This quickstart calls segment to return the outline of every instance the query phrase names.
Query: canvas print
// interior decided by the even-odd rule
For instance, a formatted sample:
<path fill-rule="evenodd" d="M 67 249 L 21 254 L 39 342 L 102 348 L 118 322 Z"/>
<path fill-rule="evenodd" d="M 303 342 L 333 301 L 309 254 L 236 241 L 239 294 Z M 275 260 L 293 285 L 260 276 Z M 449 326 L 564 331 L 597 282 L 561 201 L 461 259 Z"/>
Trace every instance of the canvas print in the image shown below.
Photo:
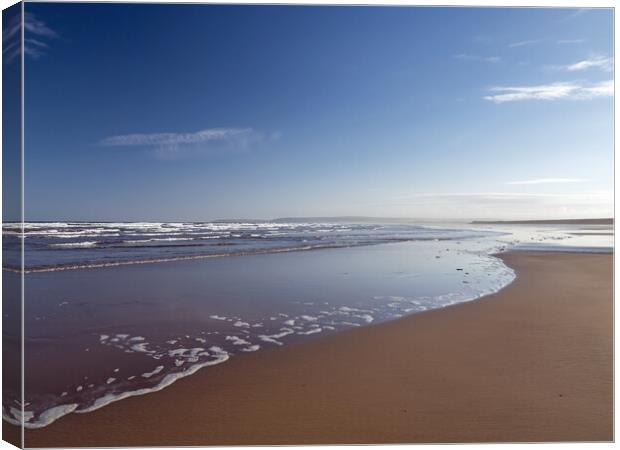
<path fill-rule="evenodd" d="M 613 441 L 613 300 L 614 20 L 612 8 L 546 8 L 21 2 L 3 10 L 3 261 L 2 265 L 3 439 L 19 447 L 80 447 Z"/>

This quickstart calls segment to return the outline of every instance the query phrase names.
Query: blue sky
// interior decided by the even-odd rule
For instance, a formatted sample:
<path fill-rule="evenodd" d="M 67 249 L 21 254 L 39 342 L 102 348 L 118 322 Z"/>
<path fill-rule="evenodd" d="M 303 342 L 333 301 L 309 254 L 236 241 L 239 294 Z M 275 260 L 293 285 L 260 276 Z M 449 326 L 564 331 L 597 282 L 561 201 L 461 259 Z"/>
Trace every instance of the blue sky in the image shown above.
<path fill-rule="evenodd" d="M 441 8 L 68 4 L 26 3 L 25 88 L 26 219 L 145 220 L 205 220 L 217 218 L 352 215 L 427 218 L 543 218 L 611 216 L 612 210 L 613 166 L 613 61 L 612 10 Z"/>

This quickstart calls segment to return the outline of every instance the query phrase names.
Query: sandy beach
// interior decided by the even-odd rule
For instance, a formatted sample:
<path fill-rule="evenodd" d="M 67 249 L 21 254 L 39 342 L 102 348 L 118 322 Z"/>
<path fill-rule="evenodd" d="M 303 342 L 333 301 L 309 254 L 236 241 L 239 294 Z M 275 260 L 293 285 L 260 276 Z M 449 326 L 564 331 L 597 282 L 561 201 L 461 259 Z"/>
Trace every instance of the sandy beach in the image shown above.
<path fill-rule="evenodd" d="M 163 391 L 114 403 L 93 413 L 68 415 L 47 428 L 26 431 L 26 447 L 173 445 L 377 443 L 549 441 L 612 441 L 612 320 L 612 254 L 515 252 L 502 255 L 506 263 L 517 271 L 518 279 L 499 293 L 472 302 L 414 315 L 387 323 L 355 329 L 312 341 L 245 355 L 185 378 Z"/>

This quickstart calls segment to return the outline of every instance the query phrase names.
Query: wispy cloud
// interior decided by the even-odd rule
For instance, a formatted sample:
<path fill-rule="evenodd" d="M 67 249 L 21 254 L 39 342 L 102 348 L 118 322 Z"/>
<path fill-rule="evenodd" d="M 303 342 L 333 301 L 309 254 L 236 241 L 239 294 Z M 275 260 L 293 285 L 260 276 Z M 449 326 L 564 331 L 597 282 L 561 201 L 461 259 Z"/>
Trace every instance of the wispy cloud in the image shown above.
<path fill-rule="evenodd" d="M 401 195 L 393 198 L 393 201 L 402 201 L 418 199 L 426 199 L 453 198 L 457 199 L 461 198 L 482 199 L 504 200 L 517 199 L 533 199 L 538 198 L 542 199 L 572 197 L 576 198 L 585 197 L 607 197 L 612 194 L 607 191 L 591 191 L 576 193 L 526 193 L 504 192 L 466 192 L 426 193 L 417 193 Z"/>
<path fill-rule="evenodd" d="M 563 45 L 578 44 L 583 43 L 587 40 L 583 39 L 561 39 L 557 41 L 557 44 Z"/>
<path fill-rule="evenodd" d="M 41 57 L 49 47 L 47 40 L 58 38 L 58 34 L 42 21 L 37 18 L 34 14 L 26 12 L 24 15 L 23 28 L 24 26 L 24 54 L 34 59 Z M 3 54 L 7 62 L 11 62 L 21 54 L 21 29 L 22 23 L 20 14 L 13 18 L 6 27 L 3 32 Z"/>
<path fill-rule="evenodd" d="M 564 66 L 562 67 L 569 71 L 582 71 L 587 70 L 593 68 L 597 68 L 608 72 L 613 70 L 613 58 L 609 57 L 600 56 L 596 56 L 588 59 L 582 60 L 576 63 Z"/>
<path fill-rule="evenodd" d="M 50 38 L 54 38 L 58 37 L 58 34 L 42 21 L 37 18 L 34 14 L 27 12 L 24 15 L 24 25 L 25 33 L 31 33 L 37 36 L 45 37 Z"/>
<path fill-rule="evenodd" d="M 506 184 L 511 185 L 527 185 L 550 184 L 576 183 L 581 183 L 587 181 L 586 179 L 576 178 L 538 178 L 540 179 L 535 179 L 516 181 L 507 182 Z"/>
<path fill-rule="evenodd" d="M 439 218 L 464 217 L 521 219 L 546 218 L 587 217 L 605 216 L 613 213 L 613 191 L 587 191 L 559 193 L 483 192 L 465 192 L 429 193 L 419 193 L 407 194 L 387 199 L 373 206 L 380 211 L 394 212 L 411 211 L 416 214 Z"/>
<path fill-rule="evenodd" d="M 580 16 L 589 11 L 590 11 L 591 8 L 573 8 L 573 10 L 568 14 L 559 20 L 560 22 L 569 21 L 574 19 Z"/>
<path fill-rule="evenodd" d="M 477 61 L 491 63 L 497 63 L 501 61 L 501 58 L 497 56 L 480 56 L 462 53 L 453 55 L 454 58 L 460 60 L 473 61 Z"/>
<path fill-rule="evenodd" d="M 613 80 L 608 80 L 586 87 L 582 88 L 582 94 L 584 94 L 586 99 L 603 96 L 614 96 L 614 89 Z"/>
<path fill-rule="evenodd" d="M 21 54 L 21 15 L 16 15 L 8 22 L 10 23 L 4 25 L 3 34 L 2 36 L 3 58 L 6 62 L 10 62 Z"/>
<path fill-rule="evenodd" d="M 488 90 L 493 94 L 482 97 L 486 100 L 496 103 L 531 100 L 557 100 L 561 99 L 588 100 L 600 97 L 613 96 L 613 80 L 609 80 L 593 84 L 583 84 L 575 82 L 558 82 L 544 85 L 526 86 L 493 87 Z"/>
<path fill-rule="evenodd" d="M 254 131 L 250 128 L 215 128 L 211 129 L 207 129 L 192 133 L 160 133 L 119 135 L 106 138 L 100 141 L 99 144 L 105 146 L 148 146 L 171 145 L 182 145 L 202 143 L 212 141 L 235 139 L 249 135 Z"/>
<path fill-rule="evenodd" d="M 535 44 L 540 42 L 540 40 L 522 40 L 524 41 L 520 41 L 512 43 L 507 46 L 510 48 L 516 48 L 530 45 Z"/>
<path fill-rule="evenodd" d="M 267 140 L 274 140 L 279 137 L 279 133 L 274 133 L 268 136 L 251 128 L 211 128 L 189 133 L 158 133 L 118 135 L 105 138 L 98 142 L 98 145 L 108 147 L 139 147 L 154 150 L 158 156 L 167 158 L 177 156 L 182 152 L 193 151 L 213 150 L 214 146 L 225 147 L 231 149 L 246 149 L 257 143 Z"/>

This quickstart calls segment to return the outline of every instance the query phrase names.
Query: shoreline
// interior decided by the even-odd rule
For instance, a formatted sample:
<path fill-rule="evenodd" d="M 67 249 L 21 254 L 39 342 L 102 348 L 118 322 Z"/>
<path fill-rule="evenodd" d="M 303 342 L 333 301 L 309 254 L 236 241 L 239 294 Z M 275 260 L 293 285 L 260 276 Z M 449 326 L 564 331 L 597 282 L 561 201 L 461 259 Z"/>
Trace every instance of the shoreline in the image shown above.
<path fill-rule="evenodd" d="M 517 272 L 517 279 L 499 292 L 473 301 L 412 315 L 398 320 L 342 332 L 309 342 L 295 344 L 238 358 L 193 375 L 160 392 L 124 400 L 88 414 L 65 416 L 49 427 L 26 431 L 26 446 L 194 445 L 241 444 L 382 443 L 411 442 L 473 442 L 564 440 L 611 440 L 611 313 L 611 263 L 611 254 L 551 253 L 519 251 L 496 255 Z M 561 291 L 576 304 L 575 293 L 595 288 L 599 304 L 594 312 L 604 321 L 598 330 L 598 345 L 586 342 L 596 355 L 603 349 L 606 356 L 590 362 L 584 370 L 595 373 L 596 383 L 581 379 L 594 390 L 597 399 L 580 398 L 585 410 L 570 428 L 564 424 L 571 416 L 570 411 L 552 413 L 551 407 L 560 399 L 566 404 L 572 395 L 558 393 L 558 398 L 547 398 L 550 417 L 562 416 L 563 427 L 540 429 L 540 417 L 529 424 L 525 417 L 489 427 L 497 415 L 498 403 L 512 402 L 527 410 L 527 403 L 503 391 L 479 392 L 483 397 L 468 394 L 467 387 L 480 382 L 480 376 L 490 378 L 491 383 L 509 364 L 496 341 L 505 337 L 506 330 L 494 324 L 508 310 L 523 309 L 523 305 L 513 304 L 523 298 L 521 290 L 539 284 L 542 274 L 560 276 L 573 265 L 580 269 L 560 286 L 547 287 L 546 291 Z M 437 327 L 449 334 L 468 332 L 472 316 L 491 316 L 491 323 L 476 324 L 493 342 L 477 339 L 474 347 L 454 349 Z M 583 313 L 548 305 L 555 316 L 569 315 L 573 327 Z M 472 368 L 462 358 L 467 355 L 488 370 L 471 379 Z M 571 334 L 557 338 L 568 331 L 561 327 L 550 339 L 561 345 Z M 556 372 L 554 377 L 575 378 L 581 373 L 573 367 L 570 374 Z M 598 410 L 599 426 L 583 428 Z M 530 309 L 538 307 L 537 314 L 549 319 L 539 305 L 527 300 Z M 437 354 L 425 347 L 430 340 L 440 346 Z M 497 357 L 497 361 L 483 357 L 485 347 Z M 521 318 L 519 330 L 531 328 L 532 324 Z M 584 389 L 566 381 L 565 391 Z M 549 373 L 532 373 L 533 378 L 541 377 L 548 382 Z M 454 379 L 448 370 L 460 372 L 464 380 Z M 531 369 L 520 363 L 511 371 Z M 437 378 L 452 381 L 446 385 L 438 384 Z M 476 425 L 470 419 L 482 416 L 483 420 Z M 546 408 L 537 404 L 536 417 Z M 533 296 L 550 294 L 534 289 Z M 541 394 L 534 386 L 528 395 Z M 428 397 L 428 392 L 436 392 L 435 401 Z M 500 413 L 511 416 L 504 406 Z M 601 297 L 600 283 L 606 286 Z M 553 353 L 544 356 L 555 361 Z"/>

